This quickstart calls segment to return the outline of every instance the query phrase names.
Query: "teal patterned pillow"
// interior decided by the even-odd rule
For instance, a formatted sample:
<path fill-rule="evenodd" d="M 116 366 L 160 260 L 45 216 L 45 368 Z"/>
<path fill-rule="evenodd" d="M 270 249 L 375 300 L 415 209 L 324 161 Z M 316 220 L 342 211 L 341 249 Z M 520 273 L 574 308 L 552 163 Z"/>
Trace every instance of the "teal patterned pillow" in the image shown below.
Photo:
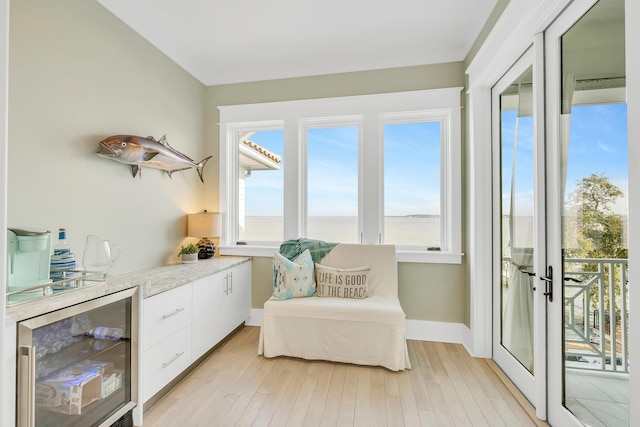
<path fill-rule="evenodd" d="M 283 256 L 279 252 L 274 252 L 273 259 L 273 295 L 271 299 L 278 300 L 284 300 L 292 298 L 313 296 L 316 290 L 314 270 L 314 263 L 308 248 L 292 261 Z"/>

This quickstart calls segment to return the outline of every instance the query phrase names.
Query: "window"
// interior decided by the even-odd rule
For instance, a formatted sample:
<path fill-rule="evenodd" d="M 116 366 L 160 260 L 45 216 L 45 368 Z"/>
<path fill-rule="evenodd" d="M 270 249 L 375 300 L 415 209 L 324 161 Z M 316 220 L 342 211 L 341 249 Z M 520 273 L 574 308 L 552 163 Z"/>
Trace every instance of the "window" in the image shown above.
<path fill-rule="evenodd" d="M 441 243 L 441 223 L 440 219 L 441 207 L 441 170 L 440 166 L 441 128 L 439 121 L 384 124 L 384 242 L 419 249 L 439 250 Z"/>
<path fill-rule="evenodd" d="M 238 241 L 267 242 L 275 243 L 283 240 L 283 197 L 284 193 L 283 178 L 284 161 L 281 155 L 276 153 L 283 153 L 284 139 L 282 130 L 270 130 L 266 131 L 247 131 L 238 133 L 238 224 Z"/>
<path fill-rule="evenodd" d="M 397 245 L 399 261 L 461 263 L 460 88 L 442 89 L 335 98 L 220 107 L 221 209 L 223 216 L 223 234 L 220 244 L 221 254 L 268 256 L 285 240 L 303 237 L 346 243 L 387 243 Z M 252 164 L 245 158 L 252 155 Z"/>
<path fill-rule="evenodd" d="M 308 128 L 307 136 L 307 237 L 329 241 L 348 243 L 355 243 L 359 242 L 358 224 L 358 126 L 345 126 L 340 127 Z"/>

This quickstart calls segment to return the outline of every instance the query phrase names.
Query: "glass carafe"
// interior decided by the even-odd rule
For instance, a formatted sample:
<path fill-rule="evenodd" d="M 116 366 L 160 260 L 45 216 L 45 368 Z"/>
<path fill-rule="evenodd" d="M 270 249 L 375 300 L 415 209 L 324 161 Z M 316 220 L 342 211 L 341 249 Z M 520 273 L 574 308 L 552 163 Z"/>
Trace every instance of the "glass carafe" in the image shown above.
<path fill-rule="evenodd" d="M 107 272 L 115 263 L 119 257 L 120 253 L 120 249 L 118 245 L 114 244 L 110 244 L 108 240 L 99 237 L 94 235 L 88 235 L 84 249 L 82 262 L 83 268 L 87 271 Z"/>

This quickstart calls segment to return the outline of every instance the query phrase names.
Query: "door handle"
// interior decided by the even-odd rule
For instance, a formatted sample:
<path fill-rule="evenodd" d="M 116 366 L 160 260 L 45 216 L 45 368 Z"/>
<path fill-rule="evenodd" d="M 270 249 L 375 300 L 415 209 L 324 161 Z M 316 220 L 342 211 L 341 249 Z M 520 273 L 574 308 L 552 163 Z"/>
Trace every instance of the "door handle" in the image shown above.
<path fill-rule="evenodd" d="M 31 427 L 35 426 L 35 346 L 19 346 L 18 375 L 18 399 L 17 426 L 22 427 Z"/>
<path fill-rule="evenodd" d="M 545 282 L 545 290 L 544 295 L 548 297 L 549 302 L 553 302 L 553 271 L 552 266 L 548 266 L 548 269 L 547 276 L 541 276 L 540 279 L 541 280 Z"/>

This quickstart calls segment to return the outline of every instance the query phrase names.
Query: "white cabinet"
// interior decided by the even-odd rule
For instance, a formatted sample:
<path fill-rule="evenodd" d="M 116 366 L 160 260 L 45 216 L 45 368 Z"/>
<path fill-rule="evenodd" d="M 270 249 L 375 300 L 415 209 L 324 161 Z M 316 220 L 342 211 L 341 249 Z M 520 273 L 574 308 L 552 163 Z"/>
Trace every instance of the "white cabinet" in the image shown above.
<path fill-rule="evenodd" d="M 191 363 L 191 332 L 192 310 L 192 284 L 187 284 L 144 300 L 143 317 L 143 353 L 142 380 L 143 400 L 146 401 L 156 393 Z"/>
<path fill-rule="evenodd" d="M 145 350 L 153 346 L 170 335 L 190 324 L 192 320 L 192 284 L 187 284 L 144 300 L 143 327 L 144 333 L 143 346 Z"/>
<path fill-rule="evenodd" d="M 142 317 L 143 331 L 142 380 L 143 402 L 151 398 L 166 385 L 241 324 L 250 317 L 251 295 L 251 262 L 244 262 L 193 282 L 150 297 L 144 300 Z"/>
<path fill-rule="evenodd" d="M 194 361 L 204 354 L 243 322 L 250 316 L 251 294 L 251 263 L 247 262 L 202 279 L 193 282 L 192 356 Z"/>
<path fill-rule="evenodd" d="M 227 334 L 249 318 L 251 307 L 251 263 L 244 263 L 228 271 L 226 276 L 227 288 L 225 303 L 223 308 L 223 312 L 222 320 Z"/>
<path fill-rule="evenodd" d="M 222 319 L 223 317 L 222 313 L 226 297 L 224 293 L 225 285 L 225 273 L 223 272 L 193 282 L 193 295 L 194 321 L 192 324 L 192 355 L 195 360 L 205 353 L 226 335 Z"/>
<path fill-rule="evenodd" d="M 148 349 L 144 351 L 143 360 L 144 367 L 143 382 L 143 400 L 146 401 L 153 396 L 191 364 L 191 333 L 189 324 Z"/>

